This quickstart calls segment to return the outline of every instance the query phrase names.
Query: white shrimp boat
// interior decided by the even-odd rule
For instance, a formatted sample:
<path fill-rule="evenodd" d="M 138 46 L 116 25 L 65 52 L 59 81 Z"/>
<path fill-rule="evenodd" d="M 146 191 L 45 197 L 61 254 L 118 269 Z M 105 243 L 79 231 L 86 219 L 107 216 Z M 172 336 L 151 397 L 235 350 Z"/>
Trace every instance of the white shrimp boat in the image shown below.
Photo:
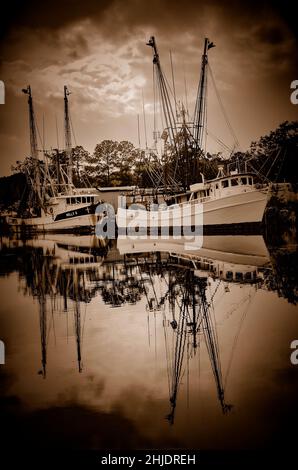
<path fill-rule="evenodd" d="M 71 194 L 58 194 L 57 196 L 50 198 L 45 207 L 41 209 L 41 217 L 26 217 L 6 216 L 6 222 L 13 231 L 28 230 L 36 232 L 61 231 L 68 231 L 84 229 L 92 231 L 96 224 L 97 216 L 95 212 L 97 206 L 100 201 L 97 189 L 78 188 L 74 188 Z"/>
<path fill-rule="evenodd" d="M 56 164 L 49 162 L 47 154 L 42 150 L 44 159 L 40 160 L 37 147 L 37 131 L 33 106 L 33 102 L 30 85 L 23 91 L 28 97 L 31 156 L 31 165 L 25 167 L 31 195 L 31 203 L 24 212 L 20 211 L 21 216 L 16 213 L 6 214 L 5 219 L 6 224 L 14 231 L 20 231 L 25 230 L 37 232 L 85 230 L 94 231 L 99 216 L 96 215 L 96 208 L 100 201 L 99 191 L 94 188 L 76 188 L 73 183 L 73 174 L 72 151 L 68 99 L 69 91 L 65 85 L 64 90 L 65 145 L 65 152 L 67 161 L 65 170 L 58 157 Z"/>
<path fill-rule="evenodd" d="M 203 145 L 204 136 L 207 131 L 206 102 L 207 73 L 210 68 L 208 61 L 208 50 L 214 47 L 214 43 L 205 38 L 202 59 L 201 73 L 193 121 L 187 122 L 186 117 L 187 113 L 183 105 L 177 113 L 177 102 L 172 106 L 167 80 L 163 73 L 157 48 L 155 38 L 151 37 L 148 44 L 153 49 L 153 63 L 160 88 L 160 99 L 162 103 L 163 117 L 166 124 L 163 134 L 165 141 L 163 158 L 167 160 L 167 148 L 171 149 L 170 155 L 176 162 L 172 171 L 164 172 L 162 168 L 154 173 L 158 186 L 164 177 L 163 187 L 171 189 L 176 195 L 171 198 L 171 204 L 153 205 L 147 210 L 143 207 L 119 207 L 117 214 L 118 233 L 126 235 L 125 229 L 132 233 L 138 231 L 143 235 L 148 235 L 146 229 L 150 229 L 152 234 L 158 227 L 167 235 L 167 229 L 173 230 L 173 235 L 179 235 L 182 227 L 182 234 L 186 235 L 190 228 L 195 228 L 197 234 L 203 233 L 202 227 L 215 226 L 232 226 L 242 224 L 261 223 L 267 202 L 268 187 L 255 185 L 254 176 L 245 169 L 242 174 L 236 159 L 237 170 L 224 174 L 224 165 L 219 165 L 217 177 L 207 181 L 201 172 L 202 179 L 199 183 L 199 177 L 193 180 L 193 171 L 197 171 L 194 163 L 201 160 L 208 161 L 204 156 Z M 185 192 L 179 194 L 178 186 L 183 187 Z M 175 180 L 179 168 L 178 182 Z M 167 161 L 171 169 L 171 160 Z"/>
<path fill-rule="evenodd" d="M 221 167 L 219 173 L 215 179 L 195 184 L 190 186 L 190 191 L 175 196 L 173 205 L 168 205 L 153 206 L 149 211 L 143 206 L 126 208 L 118 207 L 117 222 L 119 233 L 124 233 L 128 229 L 131 233 L 134 231 L 145 236 L 148 231 L 158 228 L 164 229 L 164 235 L 168 227 L 175 234 L 176 228 L 178 236 L 179 227 L 187 231 L 190 227 L 198 229 L 204 226 L 231 226 L 241 224 L 261 223 L 268 199 L 268 187 L 260 187 L 254 184 L 254 176 L 249 173 L 239 173 L 233 172 L 229 176 L 225 176 Z"/>

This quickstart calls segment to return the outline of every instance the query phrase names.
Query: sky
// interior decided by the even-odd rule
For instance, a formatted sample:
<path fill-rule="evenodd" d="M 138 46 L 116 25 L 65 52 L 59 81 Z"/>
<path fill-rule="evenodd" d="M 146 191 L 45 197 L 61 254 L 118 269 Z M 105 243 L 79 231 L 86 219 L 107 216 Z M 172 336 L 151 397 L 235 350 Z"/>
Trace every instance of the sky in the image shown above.
<path fill-rule="evenodd" d="M 274 129 L 284 120 L 298 120 L 298 107 L 290 102 L 290 83 L 298 77 L 297 34 L 291 2 L 282 1 L 269 2 L 265 0 L 248 2 L 199 0 L 152 0 L 148 2 L 137 0 L 32 1 L 22 2 L 11 0 L 6 14 L 1 16 L 0 63 L 0 79 L 5 83 L 5 104 L 0 106 L 0 176 L 8 175 L 14 163 L 29 154 L 29 140 L 27 100 L 21 89 L 31 84 L 39 136 L 38 148 L 63 148 L 63 86 L 67 85 L 71 93 L 69 97 L 73 134 L 73 145 L 81 145 L 92 153 L 96 144 L 105 139 L 128 140 L 139 145 L 138 120 L 139 115 L 141 148 L 146 146 L 142 97 L 144 101 L 147 142 L 148 148 L 153 145 L 154 108 L 152 51 L 146 44 L 151 35 L 155 36 L 163 70 L 171 84 L 170 50 L 172 55 L 177 100 L 188 107 L 190 120 L 193 113 L 199 79 L 203 40 L 206 36 L 217 45 L 209 51 L 209 62 L 221 100 L 240 145 L 240 150 L 246 150 L 252 141 Z M 218 139 L 232 148 L 233 139 L 219 106 L 214 88 L 211 82 L 208 88 L 208 132 L 207 149 L 213 152 L 222 151 Z M 158 131 L 162 132 L 161 119 L 157 116 Z"/>

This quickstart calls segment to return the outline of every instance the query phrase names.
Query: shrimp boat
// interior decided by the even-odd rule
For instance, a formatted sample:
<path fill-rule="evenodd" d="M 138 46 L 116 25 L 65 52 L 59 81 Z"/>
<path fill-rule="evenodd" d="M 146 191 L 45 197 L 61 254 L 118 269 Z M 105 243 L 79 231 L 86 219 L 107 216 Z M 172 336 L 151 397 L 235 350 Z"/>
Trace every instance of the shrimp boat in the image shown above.
<path fill-rule="evenodd" d="M 163 119 L 167 126 L 163 133 L 165 142 L 163 159 L 166 159 L 169 148 L 171 157 L 176 162 L 170 178 L 166 175 L 167 181 L 163 180 L 163 187 L 172 187 L 174 196 L 168 197 L 164 205 L 151 204 L 150 208 L 120 206 L 117 213 L 117 224 L 121 234 L 124 230 L 131 227 L 151 227 L 166 228 L 218 226 L 232 226 L 240 224 L 257 224 L 261 223 L 267 202 L 268 194 L 268 186 L 257 184 L 256 175 L 248 172 L 246 167 L 242 171 L 236 160 L 237 167 L 234 171 L 224 170 L 224 164 L 218 164 L 218 175 L 212 179 L 205 179 L 203 172 L 199 171 L 198 167 L 203 160 L 206 169 L 209 164 L 202 149 L 204 137 L 206 133 L 206 97 L 208 62 L 208 50 L 215 45 L 206 38 L 202 58 L 201 73 L 193 121 L 188 123 L 186 119 L 187 113 L 182 104 L 181 112 L 177 114 L 177 103 L 174 95 L 175 107 L 170 103 L 171 90 L 167 91 L 168 81 L 163 74 L 154 37 L 147 44 L 153 48 L 153 62 L 157 76 L 155 82 L 162 85 L 159 91 L 162 103 Z M 182 189 L 177 188 L 177 181 Z M 158 173 L 162 174 L 162 167 Z"/>
<path fill-rule="evenodd" d="M 95 188 L 76 188 L 73 183 L 72 173 L 73 169 L 70 121 L 68 99 L 69 91 L 65 85 L 64 90 L 64 115 L 65 137 L 65 148 L 66 164 L 62 164 L 58 161 L 54 162 L 48 161 L 48 156 L 43 150 L 43 160 L 39 160 L 37 145 L 37 130 L 35 120 L 31 87 L 29 86 L 22 91 L 28 95 L 31 155 L 30 164 L 26 168 L 26 174 L 30 195 L 30 200 L 25 210 L 20 210 L 16 213 L 6 215 L 5 222 L 13 231 L 32 231 L 36 232 L 85 230 L 93 231 L 97 221 L 96 208 L 100 202 L 99 193 Z"/>
<path fill-rule="evenodd" d="M 10 215 L 6 216 L 6 222 L 13 231 L 19 231 L 24 230 L 40 232 L 57 231 L 68 231 L 84 229 L 92 231 L 95 227 L 97 218 L 96 213 L 96 208 L 99 201 L 98 192 L 94 189 L 78 188 L 74 188 L 71 193 L 64 194 L 60 194 L 49 199 L 48 203 L 42 208 L 40 217 L 36 216 L 28 217 L 17 217 Z"/>
<path fill-rule="evenodd" d="M 254 175 L 250 173 L 234 173 L 226 176 L 221 168 L 217 178 L 199 183 L 190 186 L 190 191 L 174 196 L 174 203 L 167 205 L 152 206 L 150 211 L 141 206 L 137 208 L 118 208 L 117 217 L 118 232 L 123 233 L 125 229 L 136 228 L 142 233 L 141 227 L 151 228 L 172 229 L 174 233 L 180 226 L 184 228 L 210 226 L 232 226 L 240 224 L 248 224 L 261 223 L 268 199 L 268 187 L 259 188 L 254 182 Z"/>

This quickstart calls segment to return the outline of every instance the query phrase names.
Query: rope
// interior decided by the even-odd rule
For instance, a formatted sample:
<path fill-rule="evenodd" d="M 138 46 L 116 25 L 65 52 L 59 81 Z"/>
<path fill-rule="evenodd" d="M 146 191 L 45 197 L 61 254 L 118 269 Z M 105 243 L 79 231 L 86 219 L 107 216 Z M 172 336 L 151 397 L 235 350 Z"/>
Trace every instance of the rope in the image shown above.
<path fill-rule="evenodd" d="M 240 148 L 240 144 L 232 126 L 230 122 L 225 109 L 218 90 L 213 74 L 210 64 L 208 62 L 207 66 L 210 72 L 210 74 L 215 91 L 217 98 L 227 125 L 233 138 L 237 148 Z"/>

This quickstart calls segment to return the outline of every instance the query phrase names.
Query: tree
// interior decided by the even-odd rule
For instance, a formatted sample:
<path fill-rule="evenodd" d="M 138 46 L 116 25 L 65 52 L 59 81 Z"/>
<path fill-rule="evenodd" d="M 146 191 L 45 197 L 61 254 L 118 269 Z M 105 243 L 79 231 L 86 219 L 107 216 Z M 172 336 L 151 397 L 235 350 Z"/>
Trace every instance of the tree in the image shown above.
<path fill-rule="evenodd" d="M 285 182 L 297 183 L 297 174 L 293 169 L 297 167 L 298 149 L 298 121 L 294 121 L 290 122 L 286 121 L 281 123 L 277 129 L 262 137 L 257 141 L 252 143 L 249 152 L 250 164 L 263 175 L 264 175 L 269 179 L 276 182 Z"/>
<path fill-rule="evenodd" d="M 92 156 L 87 157 L 87 163 L 85 166 L 85 172 L 90 182 L 96 186 L 112 186 L 131 185 L 135 184 L 138 177 L 136 173 L 139 169 L 139 162 L 142 154 L 140 150 L 135 148 L 131 142 L 125 141 L 118 142 L 110 140 L 105 140 L 96 145 L 94 152 Z"/>
<path fill-rule="evenodd" d="M 96 145 L 93 155 L 88 159 L 88 163 L 85 168 L 88 177 L 90 181 L 92 181 L 95 186 L 112 186 L 116 184 L 115 177 L 118 170 L 119 163 L 117 149 L 118 151 L 118 142 L 110 140 L 105 140 L 100 143 Z"/>

